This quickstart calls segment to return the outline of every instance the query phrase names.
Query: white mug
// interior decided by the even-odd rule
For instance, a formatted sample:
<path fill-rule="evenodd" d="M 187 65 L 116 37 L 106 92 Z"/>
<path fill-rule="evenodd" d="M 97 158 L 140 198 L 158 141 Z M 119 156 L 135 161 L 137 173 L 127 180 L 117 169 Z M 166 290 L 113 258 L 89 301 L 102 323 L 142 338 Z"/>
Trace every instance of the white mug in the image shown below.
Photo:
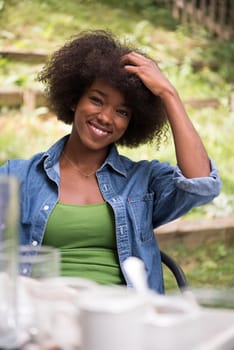
<path fill-rule="evenodd" d="M 141 320 L 142 316 L 145 311 L 145 302 L 133 290 L 131 291 L 124 287 L 100 287 L 96 289 L 83 294 L 79 300 L 80 316 L 81 340 L 81 350 L 101 350 L 105 349 L 112 350 L 127 350 L 131 349 L 138 350 L 142 350 L 142 333 Z"/>

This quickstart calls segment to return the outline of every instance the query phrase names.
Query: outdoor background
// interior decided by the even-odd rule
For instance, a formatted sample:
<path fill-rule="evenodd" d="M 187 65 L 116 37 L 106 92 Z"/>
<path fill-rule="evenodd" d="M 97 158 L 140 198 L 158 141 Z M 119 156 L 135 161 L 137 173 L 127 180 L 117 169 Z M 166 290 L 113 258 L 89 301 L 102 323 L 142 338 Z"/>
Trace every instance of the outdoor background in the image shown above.
<path fill-rule="evenodd" d="M 37 90 L 42 91 L 43 87 L 36 81 L 37 74 L 45 62 L 45 57 L 61 46 L 69 38 L 84 29 L 107 29 L 112 31 L 122 39 L 135 43 L 159 63 L 159 66 L 178 90 L 190 117 L 202 138 L 210 156 L 218 166 L 223 183 L 222 193 L 210 204 L 194 210 L 181 219 L 200 220 L 206 218 L 211 220 L 218 217 L 226 218 L 234 215 L 234 152 L 234 108 L 233 104 L 234 84 L 234 42 L 230 39 L 221 39 L 208 32 L 204 26 L 187 23 L 182 25 L 180 21 L 175 19 L 170 8 L 161 2 L 146 0 L 105 0 L 96 1 L 86 0 L 0 0 L 0 74 L 0 104 L 0 165 L 8 159 L 18 157 L 27 158 L 37 152 L 45 150 L 61 136 L 69 132 L 70 127 L 58 122 L 50 112 L 46 104 L 37 105 L 31 92 Z M 182 246 L 172 247 L 169 251 L 183 266 L 192 285 L 216 284 L 230 286 L 234 286 L 234 245 L 223 242 L 216 242 L 205 246 L 196 247 L 189 250 Z M 171 137 L 158 151 L 154 145 L 146 145 L 136 149 L 119 149 L 122 153 L 136 160 L 157 158 L 162 161 L 166 160 L 175 165 L 175 158 Z M 6 102 L 9 90 L 22 94 L 24 103 L 13 106 Z M 41 59 L 10 55 L 3 53 L 7 51 L 12 52 L 35 52 L 41 54 Z"/>

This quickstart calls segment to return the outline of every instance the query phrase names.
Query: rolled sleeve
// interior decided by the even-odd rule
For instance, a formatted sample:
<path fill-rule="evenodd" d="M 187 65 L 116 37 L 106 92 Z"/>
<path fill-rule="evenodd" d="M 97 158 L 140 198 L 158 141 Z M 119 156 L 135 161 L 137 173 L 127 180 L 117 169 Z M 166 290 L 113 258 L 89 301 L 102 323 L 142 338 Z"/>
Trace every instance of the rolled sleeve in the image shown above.
<path fill-rule="evenodd" d="M 182 173 L 182 172 L 179 167 L 176 167 L 173 176 L 175 183 L 176 187 L 182 190 L 187 192 L 196 194 L 200 196 L 209 196 L 215 197 L 219 195 L 222 185 L 220 177 L 217 169 L 213 161 L 211 160 L 210 159 L 211 170 L 209 176 L 205 177 L 193 178 L 186 178 Z"/>

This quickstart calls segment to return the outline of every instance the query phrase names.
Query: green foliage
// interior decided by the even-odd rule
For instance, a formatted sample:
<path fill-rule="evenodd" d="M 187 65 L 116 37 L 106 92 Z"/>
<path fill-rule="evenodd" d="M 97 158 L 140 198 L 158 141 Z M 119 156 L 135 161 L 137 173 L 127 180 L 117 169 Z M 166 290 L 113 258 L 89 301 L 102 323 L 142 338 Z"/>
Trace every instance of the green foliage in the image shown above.
<path fill-rule="evenodd" d="M 229 287 L 234 287 L 234 266 L 233 262 L 234 246 L 234 242 L 226 243 L 218 242 L 209 243 L 203 244 L 194 248 L 190 248 L 180 245 L 175 247 L 167 248 L 165 251 L 175 259 L 180 264 L 184 271 L 188 280 L 190 287 L 195 288 L 203 286 Z M 177 288 L 175 280 L 170 271 L 164 266 L 164 276 L 166 288 L 167 291 L 171 291 Z"/>
<path fill-rule="evenodd" d="M 0 11 L 3 10 L 5 3 L 5 1 L 4 0 L 0 0 Z"/>
<path fill-rule="evenodd" d="M 2 115 L 0 118 L 0 132 L 1 136 L 0 141 L 0 164 L 3 164 L 7 159 L 16 158 L 28 158 L 33 154 L 45 150 L 54 142 L 60 137 L 64 135 L 70 131 L 70 127 L 67 126 L 60 122 L 54 117 L 47 118 L 47 108 L 37 108 L 34 112 L 25 110 L 22 110 L 21 113 L 9 110 L 2 110 Z M 7 114 L 7 117 L 3 117 L 3 114 Z"/>
<path fill-rule="evenodd" d="M 219 63 L 219 67 L 218 71 L 221 76 L 229 82 L 233 84 L 234 76 L 234 66 L 233 62 L 234 52 L 234 42 L 230 41 L 226 41 L 216 40 L 216 45 L 212 45 L 209 49 L 204 51 L 202 57 L 208 62 L 214 62 Z"/>
<path fill-rule="evenodd" d="M 143 20 L 149 23 L 148 32 L 153 31 L 156 22 L 158 27 L 163 26 L 170 28 L 175 27 L 175 23 L 164 9 L 153 5 L 147 6 L 151 1 L 108 1 L 98 1 L 92 0 L 88 1 L 76 0 L 70 0 L 66 2 L 53 0 L 25 0 L 17 1 L 11 0 L 4 6 L 0 20 L 5 24 L 2 26 L 5 30 L 0 30 L 0 39 L 6 40 L 13 45 L 21 48 L 42 47 L 51 50 L 75 33 L 81 30 L 91 28 L 100 28 L 111 29 L 117 34 L 128 34 L 131 36 L 135 31 L 135 27 Z"/>
<path fill-rule="evenodd" d="M 41 84 L 35 80 L 36 79 L 38 72 L 42 67 L 42 65 L 32 65 L 22 62 L 14 62 L 8 59 L 0 57 L 0 81 L 4 81 L 4 88 L 16 87 L 20 87 L 30 89 L 35 88 L 33 89 L 41 88 Z"/>

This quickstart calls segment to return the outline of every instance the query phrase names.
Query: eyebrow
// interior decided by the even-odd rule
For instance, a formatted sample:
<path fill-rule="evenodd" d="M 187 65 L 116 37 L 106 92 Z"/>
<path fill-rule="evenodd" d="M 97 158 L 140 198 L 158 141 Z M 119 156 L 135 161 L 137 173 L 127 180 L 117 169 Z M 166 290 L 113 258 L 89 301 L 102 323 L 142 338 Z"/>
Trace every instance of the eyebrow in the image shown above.
<path fill-rule="evenodd" d="M 95 92 L 99 94 L 103 97 L 109 97 L 107 96 L 109 95 L 104 92 L 98 89 L 93 89 L 90 91 Z M 124 103 L 122 103 L 121 106 L 125 107 L 126 108 L 130 108 Z"/>
<path fill-rule="evenodd" d="M 93 89 L 90 91 L 95 92 L 96 92 L 100 94 L 101 96 L 105 97 L 109 96 L 107 94 L 100 90 L 96 89 Z"/>

